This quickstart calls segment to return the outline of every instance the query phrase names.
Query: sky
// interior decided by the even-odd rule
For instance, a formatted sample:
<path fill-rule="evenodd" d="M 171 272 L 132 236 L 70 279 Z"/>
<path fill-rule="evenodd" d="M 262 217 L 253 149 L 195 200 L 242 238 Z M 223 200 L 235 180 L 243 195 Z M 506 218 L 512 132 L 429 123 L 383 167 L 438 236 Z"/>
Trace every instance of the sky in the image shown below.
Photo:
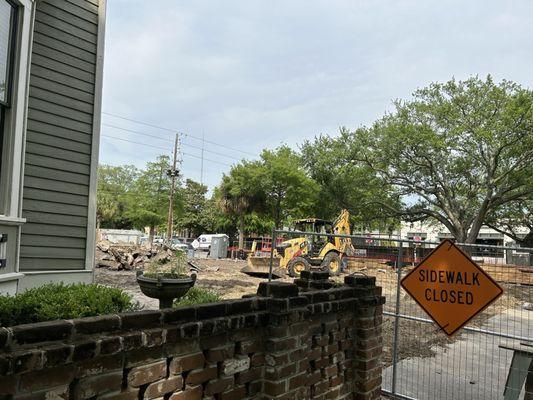
<path fill-rule="evenodd" d="M 370 124 L 391 109 L 394 99 L 408 99 L 415 90 L 431 83 L 490 74 L 497 80 L 508 79 L 527 87 L 533 87 L 533 1 L 460 0 L 350 0 L 239 0 L 108 0 L 105 43 L 103 107 L 100 154 L 100 163 L 112 165 L 132 164 L 141 168 L 160 154 L 171 155 L 175 133 L 180 133 L 181 173 L 183 178 L 201 181 L 212 190 L 233 165 L 243 159 L 257 159 L 261 150 L 285 144 L 294 147 L 321 134 L 337 135 L 339 127 L 355 128 Z M 204 159 L 202 176 L 202 146 Z"/>

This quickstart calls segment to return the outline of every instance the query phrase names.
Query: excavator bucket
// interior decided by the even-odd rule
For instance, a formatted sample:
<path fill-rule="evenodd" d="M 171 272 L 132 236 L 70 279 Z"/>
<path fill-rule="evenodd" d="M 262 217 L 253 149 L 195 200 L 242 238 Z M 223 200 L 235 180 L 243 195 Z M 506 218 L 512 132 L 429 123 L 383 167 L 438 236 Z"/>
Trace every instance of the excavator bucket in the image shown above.
<path fill-rule="evenodd" d="M 251 276 L 262 277 L 267 277 L 269 273 L 270 267 L 270 257 L 249 256 L 247 259 L 247 265 L 240 271 Z M 272 261 L 272 278 L 283 278 L 286 274 L 286 270 L 282 268 L 279 268 L 279 258 L 275 257 Z"/>

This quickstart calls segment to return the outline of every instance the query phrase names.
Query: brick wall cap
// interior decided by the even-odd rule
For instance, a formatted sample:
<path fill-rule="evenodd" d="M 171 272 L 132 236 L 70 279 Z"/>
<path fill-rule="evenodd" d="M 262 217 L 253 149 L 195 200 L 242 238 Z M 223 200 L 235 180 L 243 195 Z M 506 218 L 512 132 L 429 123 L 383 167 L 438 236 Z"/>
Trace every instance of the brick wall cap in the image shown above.
<path fill-rule="evenodd" d="M 328 271 L 309 271 L 305 270 L 307 271 L 302 271 L 300 277 L 304 280 L 326 281 L 329 279 L 330 275 Z"/>
<path fill-rule="evenodd" d="M 91 317 L 79 318 L 71 320 L 74 326 L 76 334 L 91 334 L 103 332 L 110 332 L 115 331 L 120 329 L 121 324 L 121 320 L 120 316 L 115 314 L 106 315 Z"/>
<path fill-rule="evenodd" d="M 48 321 L 14 326 L 8 329 L 11 329 L 13 340 L 18 344 L 24 344 L 44 342 L 67 339 L 72 334 L 73 322 L 66 320 L 55 320 L 53 321 Z"/>
<path fill-rule="evenodd" d="M 299 294 L 298 288 L 295 284 L 287 282 L 260 282 L 257 292 L 259 296 L 266 297 L 286 298 L 291 297 L 297 297 Z"/>

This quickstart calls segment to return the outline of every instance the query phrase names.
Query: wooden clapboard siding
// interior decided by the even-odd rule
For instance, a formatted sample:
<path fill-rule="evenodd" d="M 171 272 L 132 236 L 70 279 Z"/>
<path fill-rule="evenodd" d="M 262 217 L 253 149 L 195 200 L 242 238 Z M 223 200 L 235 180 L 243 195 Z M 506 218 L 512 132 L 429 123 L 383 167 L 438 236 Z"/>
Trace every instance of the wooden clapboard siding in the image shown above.
<path fill-rule="evenodd" d="M 96 46 L 98 39 L 98 2 L 94 0 L 42 0 L 37 2 L 30 74 L 23 199 L 23 217 L 27 220 L 22 229 L 20 253 L 20 271 L 53 270 L 73 270 L 85 268 L 90 175 L 91 169 L 93 118 L 95 96 Z"/>

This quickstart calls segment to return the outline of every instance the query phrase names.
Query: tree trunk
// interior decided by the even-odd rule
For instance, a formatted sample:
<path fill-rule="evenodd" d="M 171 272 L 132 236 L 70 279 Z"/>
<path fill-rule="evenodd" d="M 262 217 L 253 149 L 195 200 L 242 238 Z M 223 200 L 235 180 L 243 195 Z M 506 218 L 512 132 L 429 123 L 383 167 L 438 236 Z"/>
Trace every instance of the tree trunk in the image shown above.
<path fill-rule="evenodd" d="M 150 246 L 152 246 L 155 233 L 155 227 L 151 226 L 149 232 L 149 240 Z"/>
<path fill-rule="evenodd" d="M 239 217 L 239 227 L 238 231 L 239 237 L 239 249 L 243 249 L 244 247 L 244 226 L 245 228 L 244 214 L 241 214 Z"/>

